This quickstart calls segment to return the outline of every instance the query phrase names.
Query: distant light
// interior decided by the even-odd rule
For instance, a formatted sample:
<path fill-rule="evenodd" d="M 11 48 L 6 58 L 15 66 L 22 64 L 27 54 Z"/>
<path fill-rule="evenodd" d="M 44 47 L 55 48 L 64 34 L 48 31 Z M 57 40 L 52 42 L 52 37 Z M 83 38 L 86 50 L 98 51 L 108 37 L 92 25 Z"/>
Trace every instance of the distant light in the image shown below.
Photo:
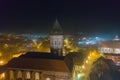
<path fill-rule="evenodd" d="M 82 68 L 83 69 L 86 67 L 83 65 Z"/>
<path fill-rule="evenodd" d="M 3 64 L 3 61 L 0 61 L 0 64 Z"/>
<path fill-rule="evenodd" d="M 4 62 L 2 61 L 0 61 L 0 65 L 3 65 Z"/>
<path fill-rule="evenodd" d="M 79 79 L 81 75 L 80 74 L 79 72 L 77 76 Z"/>
<path fill-rule="evenodd" d="M 8 44 L 4 44 L 4 48 L 8 48 Z"/>
<path fill-rule="evenodd" d="M 33 42 L 36 42 L 38 40 L 36 39 L 32 39 Z"/>
<path fill-rule="evenodd" d="M 1 77 L 4 78 L 5 77 L 5 73 L 2 73 Z"/>
<path fill-rule="evenodd" d="M 87 58 L 90 59 L 90 56 Z"/>
<path fill-rule="evenodd" d="M 77 75 L 77 79 L 82 79 L 80 78 L 84 76 L 84 73 L 78 73 Z"/>
<path fill-rule="evenodd" d="M 86 63 L 88 63 L 88 60 L 86 60 Z"/>
<path fill-rule="evenodd" d="M 115 41 L 119 41 L 120 40 L 118 35 L 116 35 L 114 39 Z"/>
<path fill-rule="evenodd" d="M 88 38 L 84 37 L 83 36 L 82 40 L 86 40 Z"/>

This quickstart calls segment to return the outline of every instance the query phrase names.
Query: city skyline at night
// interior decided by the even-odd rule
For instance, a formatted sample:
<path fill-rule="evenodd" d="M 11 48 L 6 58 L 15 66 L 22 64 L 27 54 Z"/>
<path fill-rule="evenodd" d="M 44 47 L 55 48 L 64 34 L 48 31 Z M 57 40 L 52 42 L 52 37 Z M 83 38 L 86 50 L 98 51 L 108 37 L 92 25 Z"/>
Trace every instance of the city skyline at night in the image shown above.
<path fill-rule="evenodd" d="M 119 1 L 107 0 L 102 0 L 98 1 L 94 0 L 40 0 L 9 0 L 5 1 L 1 0 L 0 3 L 0 61 L 0 80 L 119 80 L 120 78 L 120 30 L 119 32 L 120 26 L 120 18 Z"/>

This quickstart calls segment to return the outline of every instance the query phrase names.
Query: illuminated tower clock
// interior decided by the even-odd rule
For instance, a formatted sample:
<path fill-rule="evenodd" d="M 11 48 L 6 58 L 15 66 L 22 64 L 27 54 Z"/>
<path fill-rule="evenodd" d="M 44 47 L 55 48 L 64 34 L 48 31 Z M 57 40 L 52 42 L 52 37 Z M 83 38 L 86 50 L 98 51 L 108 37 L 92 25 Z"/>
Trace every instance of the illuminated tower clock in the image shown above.
<path fill-rule="evenodd" d="M 57 19 L 56 19 L 55 23 L 54 23 L 52 31 L 50 33 L 50 47 L 51 53 L 59 56 L 63 56 L 62 52 L 63 44 L 63 35 L 62 28 L 61 28 L 59 23 Z"/>

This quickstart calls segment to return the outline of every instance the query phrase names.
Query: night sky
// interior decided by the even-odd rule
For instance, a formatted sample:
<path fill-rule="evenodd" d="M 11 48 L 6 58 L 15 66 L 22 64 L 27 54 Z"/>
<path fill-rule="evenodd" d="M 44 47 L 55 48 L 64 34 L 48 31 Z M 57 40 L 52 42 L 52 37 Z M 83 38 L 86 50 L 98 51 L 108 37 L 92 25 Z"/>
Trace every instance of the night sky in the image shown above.
<path fill-rule="evenodd" d="M 49 32 L 52 27 L 54 21 L 55 21 L 57 15 L 58 22 L 59 21 L 62 28 L 65 33 L 70 33 L 81 32 L 93 34 L 103 34 L 103 33 L 107 34 L 111 33 L 110 34 L 116 33 L 114 34 L 119 34 L 120 30 L 120 1 L 118 0 L 5 0 L 0 0 L 0 32 L 6 32 L 11 33 L 9 32 L 18 33 L 40 33 Z"/>

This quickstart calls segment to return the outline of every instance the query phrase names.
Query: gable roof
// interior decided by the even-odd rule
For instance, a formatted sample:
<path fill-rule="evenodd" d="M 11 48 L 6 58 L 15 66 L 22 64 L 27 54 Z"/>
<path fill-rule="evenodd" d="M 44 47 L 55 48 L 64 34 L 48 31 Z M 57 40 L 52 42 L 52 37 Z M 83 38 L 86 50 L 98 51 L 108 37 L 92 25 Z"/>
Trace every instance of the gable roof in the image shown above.
<path fill-rule="evenodd" d="M 27 52 L 26 54 L 19 56 L 22 58 L 36 58 L 47 59 L 51 59 L 64 60 L 65 57 L 63 56 L 58 56 L 51 53 L 41 52 Z"/>
<path fill-rule="evenodd" d="M 14 58 L 8 62 L 5 66 L 1 67 L 4 69 L 10 68 L 21 69 L 26 69 L 41 70 L 49 71 L 64 72 L 68 72 L 72 71 L 70 70 L 68 65 L 66 63 L 64 59 L 66 58 L 63 56 L 57 56 L 50 53 L 38 52 L 29 52 L 25 54 L 20 56 L 21 57 L 15 58 Z"/>
<path fill-rule="evenodd" d="M 35 59 L 31 58 L 16 58 L 12 59 L 9 63 L 4 66 L 6 68 L 14 68 L 23 69 L 27 69 L 42 70 L 49 71 L 64 72 L 69 72 L 69 70 L 67 66 L 64 61 L 65 60 L 61 60 L 47 59 L 40 59 L 36 58 L 38 59 L 33 58 Z"/>

